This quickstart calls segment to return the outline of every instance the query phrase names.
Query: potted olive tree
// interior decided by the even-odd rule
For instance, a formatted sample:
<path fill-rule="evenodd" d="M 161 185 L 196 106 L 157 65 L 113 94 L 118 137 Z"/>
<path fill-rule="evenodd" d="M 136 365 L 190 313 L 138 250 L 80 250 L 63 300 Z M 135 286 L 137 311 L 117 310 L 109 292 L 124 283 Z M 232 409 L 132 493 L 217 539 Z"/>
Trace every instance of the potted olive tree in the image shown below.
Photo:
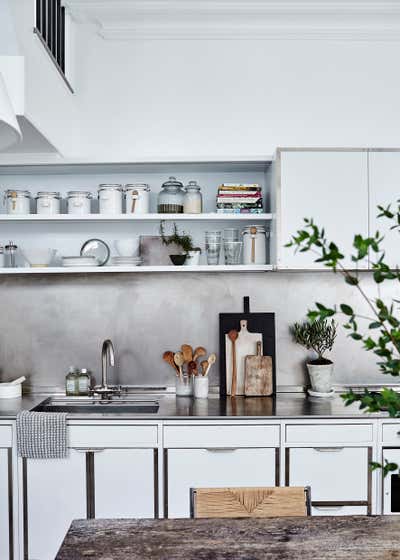
<path fill-rule="evenodd" d="M 332 350 L 336 336 L 337 325 L 333 319 L 330 321 L 321 319 L 314 321 L 306 321 L 302 323 L 295 323 L 291 329 L 295 342 L 303 346 L 308 350 L 313 350 L 317 357 L 307 362 L 307 367 L 310 378 L 312 389 L 315 393 L 327 394 L 332 391 L 333 361 L 325 357 L 325 353 Z"/>
<path fill-rule="evenodd" d="M 181 248 L 181 254 L 173 254 L 169 255 L 171 260 L 174 265 L 184 265 L 187 258 L 192 256 L 194 251 L 199 250 L 193 246 L 193 241 L 191 236 L 185 233 L 180 233 L 175 222 L 173 225 L 173 230 L 170 235 L 166 235 L 164 225 L 164 221 L 160 221 L 160 233 L 162 240 L 163 244 L 168 246 L 173 245 Z"/>

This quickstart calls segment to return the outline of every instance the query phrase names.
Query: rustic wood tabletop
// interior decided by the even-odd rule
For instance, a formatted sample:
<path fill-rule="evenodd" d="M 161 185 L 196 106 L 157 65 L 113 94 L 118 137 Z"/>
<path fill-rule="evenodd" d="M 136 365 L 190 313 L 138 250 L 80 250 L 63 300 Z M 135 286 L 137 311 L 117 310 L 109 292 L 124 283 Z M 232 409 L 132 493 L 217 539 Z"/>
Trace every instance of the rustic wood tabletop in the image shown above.
<path fill-rule="evenodd" d="M 258 519 L 233 519 L 117 520 L 74 520 L 55 560 L 87 560 L 93 558 L 97 560 L 219 560 L 287 560 L 358 560 L 400 560 L 400 516 L 348 517 L 335 517 L 280 518 Z"/>

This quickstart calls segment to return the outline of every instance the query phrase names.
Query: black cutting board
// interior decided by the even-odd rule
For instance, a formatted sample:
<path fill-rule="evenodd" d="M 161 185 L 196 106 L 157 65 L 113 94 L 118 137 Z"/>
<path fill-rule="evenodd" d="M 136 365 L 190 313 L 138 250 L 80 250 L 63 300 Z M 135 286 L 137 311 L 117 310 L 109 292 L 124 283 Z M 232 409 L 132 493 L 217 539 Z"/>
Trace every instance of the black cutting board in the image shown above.
<path fill-rule="evenodd" d="M 219 362 L 220 366 L 220 397 L 227 397 L 226 378 L 226 371 L 225 336 L 230 330 L 234 329 L 240 332 L 240 320 L 247 320 L 247 325 L 249 332 L 258 333 L 262 333 L 263 345 L 263 354 L 272 357 L 273 371 L 273 392 L 275 395 L 276 389 L 276 359 L 275 336 L 275 314 L 271 312 L 261 313 L 250 313 L 249 297 L 247 295 L 244 299 L 244 313 L 219 313 L 219 344 L 220 358 Z"/>

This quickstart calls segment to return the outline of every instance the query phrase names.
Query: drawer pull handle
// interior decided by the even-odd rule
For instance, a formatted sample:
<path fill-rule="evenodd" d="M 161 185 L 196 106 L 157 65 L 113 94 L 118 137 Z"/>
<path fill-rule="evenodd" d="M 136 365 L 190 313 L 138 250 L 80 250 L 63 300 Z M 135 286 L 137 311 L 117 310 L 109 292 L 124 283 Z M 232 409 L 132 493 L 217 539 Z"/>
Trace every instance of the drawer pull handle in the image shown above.
<path fill-rule="evenodd" d="M 102 452 L 106 449 L 104 448 L 72 448 L 76 451 L 80 453 L 97 453 Z"/>
<path fill-rule="evenodd" d="M 224 448 L 220 447 L 221 448 L 206 448 L 207 453 L 208 452 L 217 453 L 226 453 L 233 452 L 237 450 L 237 448 L 223 447 Z"/>
<path fill-rule="evenodd" d="M 325 511 L 329 512 L 334 511 L 340 511 L 345 506 L 323 506 L 325 507 L 319 506 L 313 506 L 314 508 L 315 509 L 319 511 Z"/>
<path fill-rule="evenodd" d="M 318 452 L 339 452 L 343 450 L 345 448 L 341 447 L 314 447 L 313 449 Z"/>

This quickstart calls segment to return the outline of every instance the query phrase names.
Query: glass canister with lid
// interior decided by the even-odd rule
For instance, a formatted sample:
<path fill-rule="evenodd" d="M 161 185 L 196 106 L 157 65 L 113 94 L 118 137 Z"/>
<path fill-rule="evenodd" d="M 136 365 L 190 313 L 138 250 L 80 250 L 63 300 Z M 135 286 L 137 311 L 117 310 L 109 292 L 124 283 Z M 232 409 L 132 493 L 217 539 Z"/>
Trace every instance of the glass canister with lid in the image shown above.
<path fill-rule="evenodd" d="M 36 200 L 37 210 L 37 214 L 48 215 L 53 215 L 60 214 L 60 193 L 58 192 L 41 191 L 37 193 Z"/>
<path fill-rule="evenodd" d="M 184 203 L 184 213 L 194 214 L 198 214 L 202 213 L 202 196 L 201 192 L 200 187 L 196 181 L 189 181 L 185 188 Z"/>
<path fill-rule="evenodd" d="M 126 214 L 145 214 L 149 213 L 150 209 L 150 188 L 148 184 L 142 183 L 137 183 L 135 184 L 128 184 L 125 186 L 126 200 Z"/>
<path fill-rule="evenodd" d="M 81 191 L 70 191 L 67 193 L 68 207 L 68 214 L 79 215 L 91 214 L 91 201 L 92 195 L 90 191 Z"/>
<path fill-rule="evenodd" d="M 7 189 L 4 194 L 4 203 L 6 207 L 7 214 L 16 215 L 30 214 L 30 207 L 31 195 L 30 191 L 26 190 L 16 189 Z"/>
<path fill-rule="evenodd" d="M 100 184 L 98 189 L 99 209 L 99 214 L 122 214 L 123 188 L 121 184 Z"/>
<path fill-rule="evenodd" d="M 242 233 L 243 237 L 243 264 L 266 264 L 267 260 L 267 237 L 269 233 L 264 226 L 258 225 L 249 225 L 243 229 Z"/>
<path fill-rule="evenodd" d="M 185 194 L 183 190 L 183 184 L 174 177 L 172 175 L 167 182 L 162 183 L 162 189 L 158 196 L 158 213 L 183 213 L 184 209 L 184 198 Z"/>

